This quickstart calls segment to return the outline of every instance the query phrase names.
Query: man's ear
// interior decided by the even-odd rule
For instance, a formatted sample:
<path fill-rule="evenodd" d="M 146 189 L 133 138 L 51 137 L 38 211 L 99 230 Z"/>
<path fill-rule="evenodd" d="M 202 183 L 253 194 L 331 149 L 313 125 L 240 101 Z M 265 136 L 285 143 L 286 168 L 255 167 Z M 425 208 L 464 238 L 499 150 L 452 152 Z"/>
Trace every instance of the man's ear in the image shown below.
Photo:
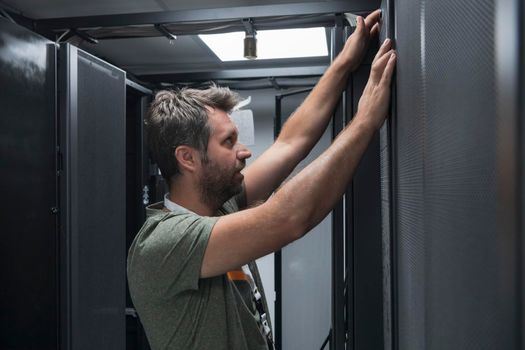
<path fill-rule="evenodd" d="M 180 169 L 185 171 L 194 172 L 197 166 L 200 164 L 198 156 L 198 151 L 190 146 L 185 145 L 181 145 L 175 148 L 174 154 L 179 164 Z"/>

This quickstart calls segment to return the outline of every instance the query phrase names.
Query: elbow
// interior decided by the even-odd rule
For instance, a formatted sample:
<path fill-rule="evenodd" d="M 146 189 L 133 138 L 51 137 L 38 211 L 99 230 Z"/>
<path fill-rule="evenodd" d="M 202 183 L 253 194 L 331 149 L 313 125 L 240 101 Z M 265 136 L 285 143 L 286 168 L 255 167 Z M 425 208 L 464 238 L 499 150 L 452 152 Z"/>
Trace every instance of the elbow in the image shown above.
<path fill-rule="evenodd" d="M 286 222 L 286 229 L 290 240 L 289 244 L 290 243 L 303 237 L 308 231 L 308 224 L 301 212 L 297 214 L 291 214 L 285 218 Z"/>
<path fill-rule="evenodd" d="M 293 204 L 293 201 L 289 201 L 279 191 L 273 195 L 267 203 L 270 207 L 270 210 L 274 212 L 271 217 L 275 218 L 274 224 L 275 224 L 276 232 L 279 232 L 279 236 L 283 237 L 285 241 L 283 245 L 286 245 L 304 236 L 311 228 L 310 217 L 311 217 L 305 209 Z"/>

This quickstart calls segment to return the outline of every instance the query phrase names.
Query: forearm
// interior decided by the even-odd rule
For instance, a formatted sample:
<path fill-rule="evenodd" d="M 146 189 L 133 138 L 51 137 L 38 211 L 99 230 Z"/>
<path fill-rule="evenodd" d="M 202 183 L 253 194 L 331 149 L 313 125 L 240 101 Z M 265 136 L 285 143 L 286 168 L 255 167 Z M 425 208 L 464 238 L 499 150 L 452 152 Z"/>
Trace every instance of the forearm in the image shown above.
<path fill-rule="evenodd" d="M 349 75 L 360 63 L 367 49 L 370 36 L 376 35 L 379 30 L 379 22 L 381 11 L 377 10 L 370 14 L 365 21 L 362 17 L 358 17 L 357 25 L 355 30 L 345 44 L 342 50 L 327 70 L 313 90 L 285 125 L 278 140 L 293 145 L 300 157 L 305 157 L 321 136 L 329 123 L 333 111 L 346 84 Z"/>
<path fill-rule="evenodd" d="M 346 128 L 326 151 L 287 183 L 283 185 L 277 193 L 268 201 L 268 205 L 274 205 L 279 208 L 280 214 L 295 221 L 291 226 L 297 228 L 297 238 L 308 231 L 320 222 L 332 209 L 345 191 L 359 162 L 375 131 L 374 127 L 366 120 L 356 117 L 354 121 Z"/>
<path fill-rule="evenodd" d="M 350 60 L 344 55 L 339 55 L 326 71 L 315 87 L 299 107 L 292 115 L 285 124 L 277 141 L 294 145 L 299 156 L 299 161 L 307 155 L 311 149 L 321 137 L 330 121 L 335 107 L 346 84 L 350 71 Z"/>

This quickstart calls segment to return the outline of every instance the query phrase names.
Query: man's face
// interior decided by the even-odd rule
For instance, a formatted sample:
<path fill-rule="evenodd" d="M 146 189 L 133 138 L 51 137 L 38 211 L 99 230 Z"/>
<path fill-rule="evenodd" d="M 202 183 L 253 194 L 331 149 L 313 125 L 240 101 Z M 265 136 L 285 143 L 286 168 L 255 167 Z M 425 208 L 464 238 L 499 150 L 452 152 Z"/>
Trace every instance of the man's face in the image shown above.
<path fill-rule="evenodd" d="M 249 158 L 252 154 L 244 146 L 238 143 L 238 133 L 237 129 L 226 112 L 216 109 L 209 109 L 208 113 L 209 117 L 208 121 L 210 128 L 210 136 L 208 144 L 207 159 L 203 159 L 202 164 L 202 170 L 200 178 L 201 197 L 204 202 L 210 204 L 215 207 L 220 207 L 223 203 L 236 194 L 240 193 L 243 179 L 241 172 L 245 165 L 245 159 Z"/>

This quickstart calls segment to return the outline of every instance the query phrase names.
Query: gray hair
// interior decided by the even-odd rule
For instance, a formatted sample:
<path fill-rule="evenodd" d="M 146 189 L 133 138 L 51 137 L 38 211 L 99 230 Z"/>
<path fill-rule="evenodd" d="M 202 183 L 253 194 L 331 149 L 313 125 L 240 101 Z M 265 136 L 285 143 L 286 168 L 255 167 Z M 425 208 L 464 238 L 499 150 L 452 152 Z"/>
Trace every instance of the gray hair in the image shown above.
<path fill-rule="evenodd" d="M 198 150 L 204 161 L 207 161 L 207 151 L 210 129 L 208 122 L 208 112 L 207 107 L 216 108 L 227 112 L 231 111 L 239 101 L 239 96 L 228 88 L 213 85 L 207 89 L 201 90 L 185 88 L 177 90 L 164 90 L 157 92 L 149 108 L 145 123 L 145 129 L 150 155 L 154 162 L 158 165 L 165 180 L 170 185 L 173 178 L 181 173 L 174 152 L 179 145 L 187 145 Z"/>

